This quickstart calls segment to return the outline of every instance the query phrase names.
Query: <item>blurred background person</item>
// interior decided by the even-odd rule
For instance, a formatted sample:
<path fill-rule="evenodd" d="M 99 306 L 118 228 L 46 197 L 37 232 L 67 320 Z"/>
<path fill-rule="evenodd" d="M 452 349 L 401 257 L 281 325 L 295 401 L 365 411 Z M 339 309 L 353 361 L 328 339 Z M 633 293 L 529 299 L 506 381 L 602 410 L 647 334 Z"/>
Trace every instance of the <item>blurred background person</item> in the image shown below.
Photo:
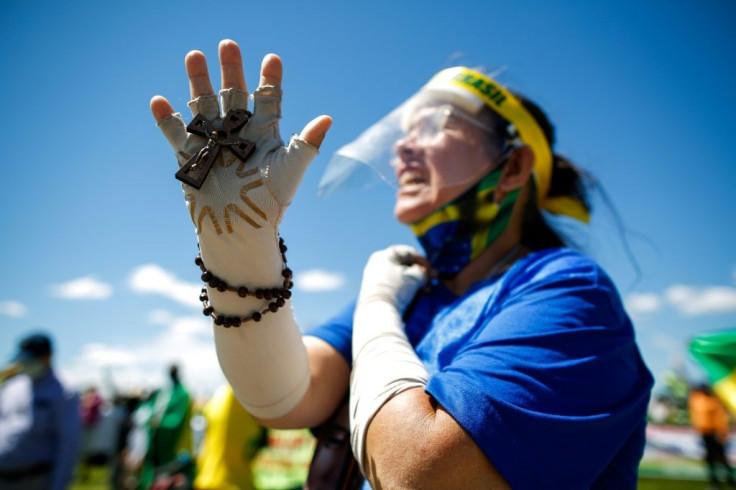
<path fill-rule="evenodd" d="M 125 464 L 128 448 L 127 444 L 129 435 L 134 426 L 133 421 L 133 414 L 140 403 L 142 399 L 136 394 L 132 394 L 124 395 L 118 394 L 114 396 L 113 405 L 113 412 L 115 416 L 120 422 L 117 427 L 118 431 L 115 438 L 115 447 L 110 475 L 111 486 L 113 490 L 119 490 L 125 488 L 129 488 L 125 484 L 126 471 Z"/>
<path fill-rule="evenodd" d="M 95 426 L 101 417 L 101 409 L 103 401 L 97 390 L 93 385 L 85 390 L 81 400 L 81 414 L 83 425 L 86 430 Z"/>
<path fill-rule="evenodd" d="M 220 387 L 204 407 L 203 414 L 206 420 L 206 426 L 203 442 L 197 458 L 197 474 L 193 487 L 200 490 L 253 490 L 254 486 L 251 464 L 257 453 L 266 444 L 266 431 L 240 404 L 235 397 L 230 386 L 226 384 Z"/>
<path fill-rule="evenodd" d="M 81 453 L 81 463 L 78 470 L 77 478 L 81 481 L 86 481 L 89 476 L 90 467 L 105 464 L 105 459 L 101 457 L 95 447 L 95 436 L 102 417 L 101 413 L 103 401 L 95 386 L 91 386 L 83 391 L 80 403 L 80 414 L 82 422 L 83 434 Z"/>
<path fill-rule="evenodd" d="M 159 476 L 167 478 L 173 473 L 179 474 L 183 472 L 187 473 L 187 478 L 191 478 L 191 467 L 192 437 L 190 423 L 192 405 L 189 392 L 180 381 L 178 365 L 171 365 L 169 369 L 169 384 L 154 393 L 146 403 L 148 416 L 145 425 L 147 429 L 147 447 L 140 474 L 139 487 L 145 489 L 150 488 Z"/>
<path fill-rule="evenodd" d="M 736 488 L 736 481 L 734 477 L 733 470 L 728 461 L 725 452 L 725 448 L 727 441 L 729 425 L 729 415 L 723 404 L 715 394 L 709 385 L 703 384 L 692 388 L 689 396 L 688 403 L 692 425 L 701 436 L 705 451 L 704 459 L 708 467 L 708 475 L 711 488 L 721 488 L 718 475 L 719 467 L 723 468 L 726 474 L 726 480 L 730 488 Z"/>
<path fill-rule="evenodd" d="M 151 400 L 155 393 L 141 392 L 138 402 L 130 415 L 130 428 L 127 434 L 124 445 L 124 449 L 121 455 L 122 466 L 121 479 L 123 488 L 130 489 L 138 488 L 138 484 L 144 459 L 148 450 L 149 440 L 149 421 L 152 413 Z"/>
<path fill-rule="evenodd" d="M 65 389 L 52 370 L 52 343 L 50 338 L 41 332 L 24 338 L 20 343 L 18 352 L 13 360 L 15 375 L 9 377 L 0 384 L 0 487 L 4 490 L 60 490 L 66 488 L 72 477 L 80 446 L 82 435 L 78 395 Z"/>

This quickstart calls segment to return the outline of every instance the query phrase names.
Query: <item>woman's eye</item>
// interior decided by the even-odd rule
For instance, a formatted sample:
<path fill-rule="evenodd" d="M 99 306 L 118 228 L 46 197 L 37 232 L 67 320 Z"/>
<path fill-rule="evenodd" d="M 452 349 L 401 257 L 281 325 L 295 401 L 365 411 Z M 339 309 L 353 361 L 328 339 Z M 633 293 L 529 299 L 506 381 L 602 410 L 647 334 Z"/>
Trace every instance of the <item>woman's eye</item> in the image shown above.
<path fill-rule="evenodd" d="M 444 128 L 453 129 L 457 128 L 461 125 L 457 118 L 452 116 L 453 115 L 448 115 L 444 122 Z"/>

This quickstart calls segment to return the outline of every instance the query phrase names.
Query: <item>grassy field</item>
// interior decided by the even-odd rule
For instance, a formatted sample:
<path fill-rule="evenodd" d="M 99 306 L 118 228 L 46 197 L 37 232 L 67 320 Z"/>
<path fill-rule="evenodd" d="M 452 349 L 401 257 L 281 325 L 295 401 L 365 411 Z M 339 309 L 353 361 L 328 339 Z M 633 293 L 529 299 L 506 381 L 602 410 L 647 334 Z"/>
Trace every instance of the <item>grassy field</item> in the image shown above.
<path fill-rule="evenodd" d="M 649 478 L 639 478 L 638 490 L 704 490 L 708 487 L 705 481 L 679 480 Z M 109 490 L 109 485 L 108 472 L 106 468 L 92 468 L 85 482 L 75 481 L 70 488 L 72 490 Z"/>
<path fill-rule="evenodd" d="M 648 478 L 639 478 L 638 490 L 705 490 L 707 488 L 707 483 L 703 481 L 683 480 L 662 479 Z"/>
<path fill-rule="evenodd" d="M 77 473 L 77 477 L 70 487 L 70 490 L 107 490 L 111 488 L 109 481 L 109 472 L 107 467 L 91 467 L 87 475 L 87 478 L 82 481 L 79 477 L 79 470 Z"/>

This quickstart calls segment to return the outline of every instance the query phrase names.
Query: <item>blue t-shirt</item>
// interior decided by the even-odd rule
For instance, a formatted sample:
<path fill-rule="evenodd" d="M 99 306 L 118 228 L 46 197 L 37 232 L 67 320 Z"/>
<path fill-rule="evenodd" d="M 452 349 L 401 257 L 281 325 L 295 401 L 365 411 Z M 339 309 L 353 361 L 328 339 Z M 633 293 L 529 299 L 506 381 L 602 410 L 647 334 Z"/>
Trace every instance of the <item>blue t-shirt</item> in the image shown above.
<path fill-rule="evenodd" d="M 430 374 L 426 390 L 463 427 L 513 488 L 578 489 L 588 488 L 635 489 L 637 484 L 637 469 L 645 443 L 645 416 L 653 380 L 635 344 L 633 328 L 611 279 L 593 260 L 577 252 L 565 248 L 536 251 L 519 260 L 503 275 L 478 282 L 460 298 L 438 285 L 416 299 L 405 315 L 407 337 Z M 353 303 L 329 322 L 306 333 L 331 343 L 350 364 Z"/>

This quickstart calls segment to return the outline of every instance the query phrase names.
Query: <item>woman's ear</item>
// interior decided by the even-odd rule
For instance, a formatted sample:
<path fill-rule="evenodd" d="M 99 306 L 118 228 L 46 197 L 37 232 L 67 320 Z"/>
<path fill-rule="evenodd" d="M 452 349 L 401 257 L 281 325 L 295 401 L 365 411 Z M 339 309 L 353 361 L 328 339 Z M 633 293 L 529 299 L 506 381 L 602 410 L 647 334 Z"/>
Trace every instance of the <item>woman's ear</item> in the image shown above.
<path fill-rule="evenodd" d="M 515 150 L 509 157 L 505 164 L 497 186 L 494 192 L 494 198 L 496 203 L 500 203 L 510 193 L 515 190 L 523 187 L 528 181 L 532 174 L 534 163 L 534 155 L 531 149 L 527 146 L 522 146 Z"/>

